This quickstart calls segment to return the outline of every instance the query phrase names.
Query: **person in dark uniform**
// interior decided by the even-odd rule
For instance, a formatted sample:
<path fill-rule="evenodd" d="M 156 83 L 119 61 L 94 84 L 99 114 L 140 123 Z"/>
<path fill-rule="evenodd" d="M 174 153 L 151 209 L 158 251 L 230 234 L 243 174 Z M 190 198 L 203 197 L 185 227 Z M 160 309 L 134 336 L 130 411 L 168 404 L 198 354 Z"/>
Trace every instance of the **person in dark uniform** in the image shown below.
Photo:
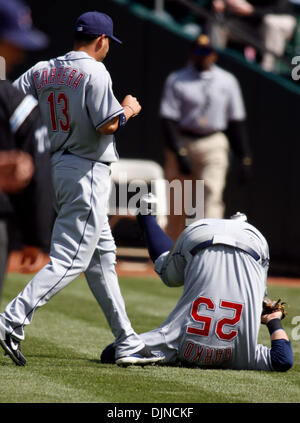
<path fill-rule="evenodd" d="M 47 130 L 41 119 L 37 101 L 32 96 L 21 93 L 7 80 L 0 80 L 0 87 L 0 300 L 3 288 L 10 243 L 13 239 L 11 233 L 15 232 L 19 233 L 19 240 L 22 246 L 22 261 L 28 264 L 27 270 L 30 271 L 43 254 L 47 252 L 50 244 L 51 226 L 53 216 L 50 160 Z M 46 46 L 47 38 L 43 33 L 32 28 L 30 17 L 30 11 L 24 3 L 17 0 L 6 1 L 0 0 L 0 56 L 7 69 L 1 69 L 1 78 L 5 77 L 4 70 L 9 73 L 17 63 L 23 60 L 23 51 L 40 49 Z"/>

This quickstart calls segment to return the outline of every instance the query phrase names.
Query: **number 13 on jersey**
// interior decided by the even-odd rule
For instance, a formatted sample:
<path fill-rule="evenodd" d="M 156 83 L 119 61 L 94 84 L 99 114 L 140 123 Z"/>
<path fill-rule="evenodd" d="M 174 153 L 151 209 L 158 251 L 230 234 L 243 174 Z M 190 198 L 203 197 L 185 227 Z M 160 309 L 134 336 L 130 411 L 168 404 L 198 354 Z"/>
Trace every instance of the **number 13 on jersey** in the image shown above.
<path fill-rule="evenodd" d="M 70 123 L 69 114 L 69 106 L 68 99 L 64 92 L 56 93 L 53 91 L 51 91 L 47 99 L 49 105 L 49 109 L 51 122 L 51 126 L 52 130 L 56 132 L 56 131 L 61 130 L 65 132 L 69 130 Z"/>

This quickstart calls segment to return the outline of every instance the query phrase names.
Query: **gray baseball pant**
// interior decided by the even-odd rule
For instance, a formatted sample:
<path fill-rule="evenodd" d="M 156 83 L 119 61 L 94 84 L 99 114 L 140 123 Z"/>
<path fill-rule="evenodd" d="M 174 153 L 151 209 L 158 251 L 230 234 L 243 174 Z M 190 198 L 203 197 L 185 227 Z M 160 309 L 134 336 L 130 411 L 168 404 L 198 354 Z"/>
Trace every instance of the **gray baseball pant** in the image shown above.
<path fill-rule="evenodd" d="M 116 358 L 135 352 L 144 346 L 143 342 L 133 329 L 126 312 L 125 305 L 120 289 L 115 269 L 116 255 L 116 246 L 111 232 L 106 213 L 110 190 L 110 168 L 104 164 L 75 156 L 57 153 L 52 157 L 53 165 L 53 177 L 55 192 L 55 206 L 58 216 L 53 227 L 50 256 L 50 262 L 39 272 L 33 278 L 19 295 L 8 304 L 4 312 L 0 317 L 0 324 L 19 341 L 24 339 L 24 326 L 29 325 L 33 318 L 35 310 L 46 303 L 57 293 L 84 272 L 90 288 L 103 311 L 115 337 L 116 347 Z"/>

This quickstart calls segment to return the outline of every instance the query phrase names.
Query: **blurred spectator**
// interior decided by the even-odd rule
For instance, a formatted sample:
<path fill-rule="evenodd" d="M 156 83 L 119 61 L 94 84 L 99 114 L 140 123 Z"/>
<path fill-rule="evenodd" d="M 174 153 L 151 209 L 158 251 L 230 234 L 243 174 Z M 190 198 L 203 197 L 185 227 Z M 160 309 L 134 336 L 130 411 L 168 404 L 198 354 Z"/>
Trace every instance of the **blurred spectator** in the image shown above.
<path fill-rule="evenodd" d="M 24 152 L 20 150 L 14 150 L 6 151 L 0 150 L 0 191 L 7 193 L 17 193 L 22 191 L 30 182 L 32 178 L 34 171 L 34 167 L 33 160 L 30 154 Z"/>
<path fill-rule="evenodd" d="M 220 23 L 213 23 L 209 31 L 214 45 L 220 47 L 225 47 L 230 40 L 237 41 L 245 45 L 245 40 L 240 40 L 238 32 L 234 31 L 232 24 L 237 30 L 239 29 L 260 41 L 263 47 L 278 56 L 283 56 L 285 51 L 286 43 L 293 35 L 296 25 L 296 20 L 292 13 L 292 8 L 289 0 L 212 0 L 212 8 Z M 262 52 L 261 67 L 267 71 L 274 71 L 276 60 L 272 53 Z"/>
<path fill-rule="evenodd" d="M 289 2 L 292 6 L 292 10 L 296 12 L 297 13 L 299 12 L 300 2 L 300 0 L 289 0 Z"/>
<path fill-rule="evenodd" d="M 12 241 L 9 235 L 8 224 L 13 220 L 18 223 L 22 236 L 22 262 L 26 271 L 36 271 L 36 266 L 42 263 L 50 241 L 52 214 L 50 159 L 48 148 L 47 131 L 41 120 L 37 101 L 31 96 L 26 96 L 19 92 L 8 80 L 0 80 L 0 230 L 0 298 L 7 264 L 9 243 Z M 0 0 L 0 55 L 8 73 L 19 63 L 24 59 L 24 50 L 31 50 L 40 49 L 46 46 L 47 38 L 44 34 L 32 28 L 30 10 L 23 2 L 15 0 Z M 3 78 L 5 71 L 2 67 L 1 72 Z"/>
<path fill-rule="evenodd" d="M 235 76 L 215 65 L 218 56 L 210 43 L 208 36 L 202 34 L 192 43 L 190 56 L 191 62 L 186 67 L 170 74 L 166 81 L 162 98 L 160 112 L 162 127 L 166 143 L 165 170 L 166 179 L 170 182 L 176 179 L 204 180 L 204 218 L 222 218 L 224 214 L 223 194 L 229 163 L 229 142 L 240 161 L 243 180 L 247 179 L 250 175 L 252 160 L 248 140 L 245 120 L 246 116 L 244 104 L 239 84 Z M 174 241 L 184 228 L 186 215 L 178 215 L 177 211 L 171 209 L 166 231 Z M 195 198 L 187 200 L 189 193 L 184 193 L 186 204 L 195 204 Z M 171 197 L 170 206 L 175 202 Z M 229 134 L 229 139 L 225 134 L 225 130 Z"/>

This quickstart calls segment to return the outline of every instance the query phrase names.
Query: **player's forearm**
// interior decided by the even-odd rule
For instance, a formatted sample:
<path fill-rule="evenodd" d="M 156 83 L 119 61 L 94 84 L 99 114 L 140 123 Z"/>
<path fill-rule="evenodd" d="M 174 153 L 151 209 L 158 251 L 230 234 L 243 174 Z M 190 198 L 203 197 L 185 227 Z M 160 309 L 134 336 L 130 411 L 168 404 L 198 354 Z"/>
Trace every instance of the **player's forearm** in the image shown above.
<path fill-rule="evenodd" d="M 271 337 L 271 359 L 272 365 L 275 371 L 281 371 L 281 372 L 289 370 L 293 364 L 293 354 L 292 347 L 287 334 L 282 327 L 280 317 L 274 317 L 271 315 L 266 324 Z"/>
<path fill-rule="evenodd" d="M 101 126 L 98 130 L 101 134 L 108 135 L 110 135 L 117 131 L 117 130 L 119 127 L 119 116 L 117 116 L 105 124 Z"/>
<path fill-rule="evenodd" d="M 126 124 L 129 119 L 139 114 L 141 110 L 141 106 L 136 98 L 130 95 L 127 95 L 122 102 L 123 112 L 122 114 L 115 117 L 105 124 L 98 129 L 99 132 L 106 135 L 110 135 L 114 133 Z"/>
<path fill-rule="evenodd" d="M 116 117 L 98 129 L 99 132 L 105 135 L 110 135 L 116 132 L 123 127 L 124 127 L 128 120 L 132 117 L 132 113 L 127 112 L 127 106 L 125 110 L 124 108 L 124 113 Z"/>
<path fill-rule="evenodd" d="M 265 324 L 266 324 L 271 337 L 271 341 L 274 340 L 283 339 L 289 341 L 288 335 L 287 334 L 285 330 L 283 329 L 281 321 L 281 317 L 279 316 L 280 312 L 276 312 L 269 315 L 265 316 Z"/>
<path fill-rule="evenodd" d="M 289 341 L 288 335 L 287 334 L 284 329 L 280 329 L 278 330 L 271 335 L 271 340 L 275 340 L 282 339 Z"/>

